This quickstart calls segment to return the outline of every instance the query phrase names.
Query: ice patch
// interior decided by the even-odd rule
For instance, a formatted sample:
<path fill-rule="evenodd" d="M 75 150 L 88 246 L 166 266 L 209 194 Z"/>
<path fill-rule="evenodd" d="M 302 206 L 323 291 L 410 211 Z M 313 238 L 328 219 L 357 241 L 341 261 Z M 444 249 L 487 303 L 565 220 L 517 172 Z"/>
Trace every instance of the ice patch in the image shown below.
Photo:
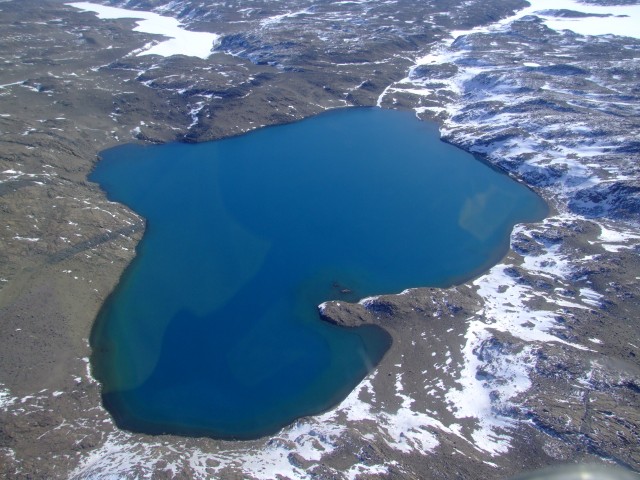
<path fill-rule="evenodd" d="M 126 18 L 139 19 L 134 30 L 138 32 L 162 35 L 170 38 L 155 44 L 148 44 L 140 51 L 136 52 L 136 56 L 147 55 L 158 55 L 162 56 L 183 55 L 207 59 L 211 54 L 214 47 L 219 43 L 220 35 L 206 32 L 195 32 L 184 29 L 182 24 L 175 18 L 163 16 L 151 12 L 132 10 L 100 5 L 87 2 L 76 2 L 65 4 L 81 10 L 96 13 L 99 19 L 117 19 Z"/>

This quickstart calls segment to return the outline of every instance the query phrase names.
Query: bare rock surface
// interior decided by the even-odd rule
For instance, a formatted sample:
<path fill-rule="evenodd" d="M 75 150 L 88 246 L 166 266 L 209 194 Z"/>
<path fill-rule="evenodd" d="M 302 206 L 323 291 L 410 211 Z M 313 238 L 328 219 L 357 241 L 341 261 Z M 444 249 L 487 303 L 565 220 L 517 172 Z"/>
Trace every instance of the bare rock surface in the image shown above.
<path fill-rule="evenodd" d="M 134 31 L 135 18 L 103 19 L 57 0 L 6 0 L 0 2 L 0 270 L 0 475 L 4 478 L 256 478 L 502 478 L 545 465 L 583 461 L 618 465 L 640 470 L 640 261 L 639 113 L 640 39 L 612 34 L 591 36 L 548 27 L 547 19 L 611 21 L 591 14 L 588 6 L 612 4 L 598 0 L 549 13 L 519 0 L 423 2 L 395 1 L 312 2 L 304 0 L 214 2 L 139 0 L 100 3 L 179 18 L 185 28 L 221 35 L 210 57 L 144 55 L 162 36 Z M 259 127 L 294 121 L 334 107 L 375 106 L 415 110 L 417 117 L 438 121 L 443 138 L 529 185 L 547 200 L 553 212 L 542 223 L 516 226 L 508 255 L 488 272 L 464 284 L 443 289 L 417 288 L 356 301 L 346 296 L 318 307 L 322 319 L 347 327 L 372 322 L 391 332 L 393 345 L 379 366 L 339 405 L 322 415 L 300 419 L 274 436 L 247 442 L 134 434 L 118 430 L 100 403 L 100 386 L 90 377 L 88 338 L 94 318 L 134 255 L 145 221 L 86 180 L 102 149 L 128 142 L 206 141 L 243 133 Z M 638 2 L 613 2 L 619 9 Z"/>

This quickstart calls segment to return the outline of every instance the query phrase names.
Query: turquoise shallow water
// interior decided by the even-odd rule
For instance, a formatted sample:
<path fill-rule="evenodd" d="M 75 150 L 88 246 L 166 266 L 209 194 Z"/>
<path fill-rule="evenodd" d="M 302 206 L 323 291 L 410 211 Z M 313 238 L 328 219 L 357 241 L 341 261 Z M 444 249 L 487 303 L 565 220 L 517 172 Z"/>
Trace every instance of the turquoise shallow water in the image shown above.
<path fill-rule="evenodd" d="M 378 109 L 353 109 L 332 112 L 289 125 L 263 129 L 239 137 L 197 145 L 123 146 L 106 151 L 90 179 L 99 183 L 112 200 L 124 203 L 147 219 L 147 229 L 135 258 L 97 318 L 91 337 L 93 371 L 103 386 L 103 401 L 120 427 L 134 431 L 247 439 L 269 434 L 299 417 L 324 411 L 342 400 L 382 357 L 390 345 L 390 338 L 382 329 L 372 326 L 346 330 L 318 320 L 317 304 L 330 299 L 356 300 L 369 295 L 398 292 L 408 287 L 449 285 L 472 277 L 496 263 L 508 249 L 509 234 L 515 223 L 539 220 L 548 212 L 542 200 L 528 189 L 462 151 L 440 141 L 435 125 L 417 121 L 412 114 Z"/>

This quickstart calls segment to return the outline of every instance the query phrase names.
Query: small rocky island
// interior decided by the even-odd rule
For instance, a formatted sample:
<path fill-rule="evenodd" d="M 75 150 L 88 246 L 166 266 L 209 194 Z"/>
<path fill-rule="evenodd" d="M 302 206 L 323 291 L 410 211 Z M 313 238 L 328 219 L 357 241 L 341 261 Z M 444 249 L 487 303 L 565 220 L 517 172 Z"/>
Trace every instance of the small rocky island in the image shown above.
<path fill-rule="evenodd" d="M 639 92 L 640 42 L 627 27 L 639 8 L 636 1 L 563 1 L 552 11 L 547 2 L 517 0 L 422 2 L 233 1 L 206 4 L 193 1 L 102 1 L 98 4 L 175 18 L 186 30 L 217 35 L 209 57 L 153 53 L 167 37 L 135 29 L 141 18 L 105 18 L 61 0 L 5 0 L 0 3 L 0 143 L 0 212 L 0 474 L 5 478 L 490 478 L 502 478 L 546 465 L 590 461 L 640 470 L 640 326 L 637 321 L 640 273 Z M 544 221 L 515 227 L 509 252 L 498 264 L 471 281 L 448 288 L 413 288 L 398 294 L 361 299 L 341 298 L 318 306 L 323 319 L 342 325 L 377 323 L 393 336 L 393 345 L 376 370 L 337 407 L 321 415 L 301 419 L 272 436 L 246 442 L 135 434 L 118 429 L 101 403 L 101 388 L 90 373 L 88 341 L 96 315 L 133 258 L 146 222 L 87 180 L 102 150 L 125 143 L 202 142 L 241 134 L 261 127 L 296 121 L 330 109 L 362 105 L 413 111 L 419 118 L 438 122 L 442 138 L 525 183 L 547 201 L 552 211 Z"/>

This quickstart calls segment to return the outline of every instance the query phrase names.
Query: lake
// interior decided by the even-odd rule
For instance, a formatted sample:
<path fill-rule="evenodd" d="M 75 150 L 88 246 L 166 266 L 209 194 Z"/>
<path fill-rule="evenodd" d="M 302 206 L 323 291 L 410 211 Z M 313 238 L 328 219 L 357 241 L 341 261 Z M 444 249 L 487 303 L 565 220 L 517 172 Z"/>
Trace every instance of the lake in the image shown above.
<path fill-rule="evenodd" d="M 466 153 L 439 140 L 437 125 L 418 121 L 411 113 L 377 109 L 343 109 L 287 125 L 260 129 L 241 136 L 203 144 L 126 145 L 105 151 L 90 179 L 100 184 L 111 200 L 122 202 L 144 217 L 148 225 L 135 257 L 97 317 L 91 336 L 93 374 L 102 383 L 104 404 L 122 429 L 153 434 L 166 433 L 234 439 L 252 439 L 275 432 L 300 417 L 323 412 L 340 402 L 375 367 L 391 344 L 390 336 L 379 327 L 342 328 L 320 321 L 317 306 L 327 300 L 354 301 L 373 294 L 396 293 L 408 287 L 447 286 L 472 278 L 498 262 L 508 249 L 510 232 L 516 223 L 538 221 L 548 213 L 545 203 L 529 189 Z"/>

